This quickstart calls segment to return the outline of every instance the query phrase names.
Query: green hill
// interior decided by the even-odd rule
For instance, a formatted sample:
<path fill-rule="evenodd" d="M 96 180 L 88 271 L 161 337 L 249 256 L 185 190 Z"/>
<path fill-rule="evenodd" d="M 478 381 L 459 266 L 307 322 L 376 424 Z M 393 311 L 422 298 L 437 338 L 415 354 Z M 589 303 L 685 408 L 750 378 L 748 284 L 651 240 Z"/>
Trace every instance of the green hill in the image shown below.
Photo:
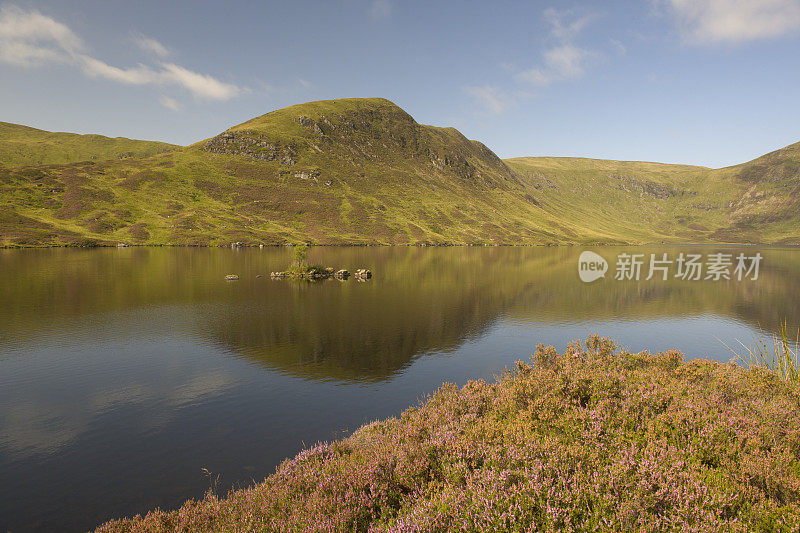
<path fill-rule="evenodd" d="M 53 165 L 0 167 L 0 234 L 5 245 L 87 244 L 125 242 L 147 244 L 219 244 L 239 241 L 249 244 L 280 244 L 289 242 L 405 244 L 409 243 L 558 242 L 564 233 L 563 225 L 544 214 L 517 175 L 483 144 L 468 140 L 455 129 L 422 126 L 398 107 L 385 99 L 349 99 L 303 104 L 269 113 L 186 148 L 147 157 Z"/>
<path fill-rule="evenodd" d="M 55 134 L 0 122 L 0 246 L 131 244 L 217 245 L 238 241 L 247 244 L 281 244 L 306 241 L 319 244 L 529 244 L 681 242 L 800 242 L 795 190 L 800 182 L 800 146 L 796 144 L 742 165 L 716 170 L 700 167 L 571 158 L 520 158 L 502 161 L 490 149 L 453 129 L 421 125 L 389 100 L 376 98 L 331 100 L 301 104 L 262 115 L 188 147 L 74 134 Z"/>
<path fill-rule="evenodd" d="M 634 243 L 653 242 L 673 242 L 800 243 L 800 216 L 798 194 L 800 187 L 800 142 L 741 165 L 719 169 L 680 165 L 571 158 L 514 158 L 505 162 L 535 190 L 544 210 L 553 217 L 581 227 L 581 235 Z"/>
<path fill-rule="evenodd" d="M 121 137 L 111 138 L 99 135 L 83 135 L 71 133 L 50 132 L 15 124 L 0 122 L 0 165 L 10 166 L 27 165 L 60 164 L 92 160 L 110 160 L 137 157 L 145 157 L 179 148 L 178 146 L 152 141 L 133 140 Z"/>

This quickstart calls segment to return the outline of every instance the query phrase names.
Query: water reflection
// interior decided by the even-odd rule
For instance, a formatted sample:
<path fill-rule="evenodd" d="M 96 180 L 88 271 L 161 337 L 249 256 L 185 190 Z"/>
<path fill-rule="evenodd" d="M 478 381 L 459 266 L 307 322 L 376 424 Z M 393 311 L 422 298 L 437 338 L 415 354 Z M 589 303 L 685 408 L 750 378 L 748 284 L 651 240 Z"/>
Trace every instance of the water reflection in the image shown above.
<path fill-rule="evenodd" d="M 0 250 L 0 473 L 0 530 L 86 529 L 110 517 L 177 505 L 186 498 L 199 496 L 209 485 L 202 468 L 221 474 L 223 487 L 265 477 L 281 459 L 320 439 L 334 438 L 368 420 L 394 415 L 447 380 L 460 382 L 471 377 L 490 377 L 515 359 L 526 357 L 539 341 L 562 347 L 568 340 L 594 332 L 613 336 L 633 349 L 681 349 L 690 354 L 727 360 L 729 353 L 720 342 L 751 341 L 759 328 L 775 333 L 784 319 L 796 328 L 800 298 L 800 252 L 790 248 L 764 248 L 761 276 L 757 281 L 598 281 L 587 285 L 577 278 L 579 248 L 328 248 L 312 250 L 310 260 L 337 267 L 372 269 L 376 276 L 367 283 L 329 281 L 313 285 L 271 280 L 263 275 L 286 266 L 292 251 L 278 247 L 260 250 L 127 248 L 104 250 Z M 641 247 L 635 253 L 678 253 L 677 248 Z M 601 248 L 596 250 L 611 261 L 622 249 Z M 240 274 L 240 282 L 223 282 L 227 273 Z M 703 254 L 737 248 L 702 247 Z"/>

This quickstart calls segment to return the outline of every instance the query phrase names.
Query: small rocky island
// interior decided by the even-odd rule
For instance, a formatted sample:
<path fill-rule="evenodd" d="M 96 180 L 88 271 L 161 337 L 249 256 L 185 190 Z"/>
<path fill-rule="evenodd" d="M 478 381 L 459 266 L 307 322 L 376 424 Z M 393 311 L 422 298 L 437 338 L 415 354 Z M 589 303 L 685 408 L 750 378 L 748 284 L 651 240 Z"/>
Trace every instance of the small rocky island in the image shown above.
<path fill-rule="evenodd" d="M 280 271 L 270 272 L 270 278 L 274 280 L 289 279 L 294 279 L 312 281 L 320 281 L 326 279 L 336 279 L 342 281 L 346 281 L 351 275 L 350 271 L 346 269 L 336 269 L 332 267 L 320 265 L 311 265 L 307 264 L 308 249 L 307 245 L 299 245 L 294 249 L 295 260 L 286 271 Z M 370 270 L 366 269 L 357 269 L 352 275 L 356 280 L 362 282 L 372 278 L 372 274 Z"/>
<path fill-rule="evenodd" d="M 303 279 L 311 281 L 315 281 L 334 278 L 338 280 L 345 281 L 352 275 L 347 269 L 336 269 L 332 267 L 311 266 L 304 270 L 300 270 L 290 269 L 286 271 L 280 271 L 270 272 L 270 279 Z M 359 281 L 366 281 L 372 277 L 371 271 L 367 269 L 358 269 L 352 274 L 355 279 Z"/>

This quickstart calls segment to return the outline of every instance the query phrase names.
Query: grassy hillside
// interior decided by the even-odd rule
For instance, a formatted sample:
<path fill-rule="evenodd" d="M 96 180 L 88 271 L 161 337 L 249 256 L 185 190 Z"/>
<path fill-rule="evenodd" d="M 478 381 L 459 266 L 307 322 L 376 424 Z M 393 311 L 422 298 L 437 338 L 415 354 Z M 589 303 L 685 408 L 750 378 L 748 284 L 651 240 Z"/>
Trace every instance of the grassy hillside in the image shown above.
<path fill-rule="evenodd" d="M 348 438 L 311 447 L 281 464 L 275 473 L 262 482 L 221 497 L 210 492 L 202 501 L 190 501 L 177 511 L 156 510 L 142 517 L 110 522 L 97 529 L 103 532 L 239 531 L 416 531 L 437 532 L 460 531 L 797 531 L 800 526 L 800 485 L 798 388 L 759 368 L 750 370 L 700 359 L 684 363 L 681 353 L 652 354 L 617 351 L 609 340 L 592 337 L 584 345 L 572 343 L 563 355 L 541 345 L 530 363 L 520 362 L 495 383 L 470 382 L 460 389 L 448 383 L 421 405 L 407 409 L 400 417 L 365 425 Z"/>
<path fill-rule="evenodd" d="M 641 162 L 628 162 L 574 158 L 516 158 L 505 161 L 537 194 L 543 208 L 552 217 L 581 227 L 580 234 L 633 243 L 652 242 L 677 242 L 800 243 L 800 197 L 800 142 L 747 163 L 723 169 Z"/>
<path fill-rule="evenodd" d="M 174 145 L 152 141 L 133 140 L 121 137 L 111 138 L 99 135 L 82 135 L 71 133 L 55 133 L 15 124 L 0 122 L 0 166 L 41 165 L 72 163 L 81 161 L 110 160 L 137 157 L 145 157 L 179 148 Z"/>
<path fill-rule="evenodd" d="M 696 208 L 690 211 L 697 212 L 684 220 L 681 214 L 681 206 L 697 198 L 696 190 L 709 170 L 697 167 L 638 162 L 623 162 L 577 158 L 517 158 L 506 161 L 510 167 L 523 176 L 529 187 L 535 191 L 544 210 L 554 216 L 579 226 L 581 235 L 590 235 L 597 239 L 611 239 L 626 242 L 655 242 L 685 239 L 690 241 L 703 240 L 703 235 L 689 226 L 698 227 L 697 214 L 706 222 L 706 212 Z"/>
<path fill-rule="evenodd" d="M 382 99 L 349 99 L 298 105 L 261 116 L 187 148 L 142 158 L 49 165 L 0 168 L 0 234 L 5 245 L 80 244 L 122 242 L 148 244 L 218 244 L 239 241 L 249 244 L 276 244 L 305 241 L 317 243 L 533 243 L 558 242 L 572 230 L 546 215 L 514 172 L 482 144 L 465 139 L 456 129 L 421 126 L 393 103 Z"/>
<path fill-rule="evenodd" d="M 503 161 L 481 143 L 469 140 L 455 129 L 423 126 L 389 100 L 374 98 L 310 102 L 267 113 L 186 148 L 122 139 L 49 133 L 9 124 L 0 124 L 0 245 L 12 246 L 117 244 L 181 244 L 214 245 L 239 241 L 249 244 L 280 244 L 305 241 L 320 244 L 536 244 L 680 242 L 739 242 L 800 243 L 797 196 L 800 185 L 800 143 L 742 165 L 717 170 L 690 166 L 568 158 L 520 158 Z"/>
<path fill-rule="evenodd" d="M 721 183 L 735 182 L 738 186 L 735 194 L 729 196 L 730 200 L 726 207 L 731 216 L 728 227 L 721 228 L 714 234 L 717 239 L 728 239 L 738 236 L 744 241 L 754 242 L 763 239 L 794 244 L 800 243 L 800 154 L 800 143 L 796 143 L 779 150 L 772 152 L 747 163 L 719 170 L 714 174 Z"/>

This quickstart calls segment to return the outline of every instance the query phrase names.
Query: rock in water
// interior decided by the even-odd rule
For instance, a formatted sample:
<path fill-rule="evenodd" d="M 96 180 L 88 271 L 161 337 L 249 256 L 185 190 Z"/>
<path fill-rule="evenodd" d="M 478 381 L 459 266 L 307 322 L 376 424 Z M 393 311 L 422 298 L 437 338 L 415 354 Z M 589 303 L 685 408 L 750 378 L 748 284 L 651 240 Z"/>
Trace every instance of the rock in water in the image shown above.
<path fill-rule="evenodd" d="M 371 271 L 367 269 L 357 269 L 354 274 L 357 279 L 362 280 L 371 279 L 372 275 Z"/>

